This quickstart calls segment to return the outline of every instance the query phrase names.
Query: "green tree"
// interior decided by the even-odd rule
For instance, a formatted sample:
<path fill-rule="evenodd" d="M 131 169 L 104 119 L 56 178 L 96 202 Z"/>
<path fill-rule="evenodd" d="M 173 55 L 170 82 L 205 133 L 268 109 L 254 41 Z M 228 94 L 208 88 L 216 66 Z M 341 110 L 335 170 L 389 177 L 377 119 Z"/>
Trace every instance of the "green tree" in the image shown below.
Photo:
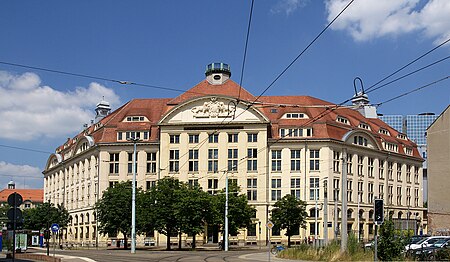
<path fill-rule="evenodd" d="M 288 238 L 288 247 L 290 247 L 290 240 L 292 235 L 297 232 L 300 227 L 305 228 L 306 223 L 305 220 L 307 216 L 306 207 L 305 202 L 301 200 L 296 198 L 292 195 L 286 195 L 281 199 L 276 202 L 272 210 L 271 219 L 275 226 L 281 229 L 287 229 L 285 234 Z"/>
<path fill-rule="evenodd" d="M 406 244 L 405 242 L 405 238 L 401 232 L 395 229 L 393 221 L 390 219 L 384 221 L 383 225 L 380 226 L 380 229 L 378 245 L 378 256 L 380 260 L 385 261 L 390 261 L 401 260 L 404 249 Z"/>
<path fill-rule="evenodd" d="M 60 227 L 60 228 L 64 228 L 68 225 L 70 218 L 68 211 L 64 207 L 60 205 L 56 206 L 53 203 L 47 202 L 34 208 L 28 209 L 23 210 L 24 228 L 32 230 L 40 230 L 44 228 L 48 229 L 53 223 L 57 223 Z"/>
<path fill-rule="evenodd" d="M 178 201 L 175 202 L 174 211 L 180 226 L 180 233 L 185 233 L 193 236 L 192 248 L 195 248 L 196 235 L 204 231 L 205 225 L 211 210 L 211 196 L 203 190 L 199 186 L 195 186 L 191 187 L 185 183 L 183 183 L 180 188 Z M 181 247 L 181 244 L 178 245 Z"/>
<path fill-rule="evenodd" d="M 132 186 L 130 181 L 126 181 L 115 184 L 113 187 L 110 187 L 104 191 L 101 199 L 97 202 L 96 206 L 98 213 L 97 218 L 99 222 L 99 232 L 103 234 L 113 235 L 117 235 L 118 233 L 122 233 L 124 237 L 124 248 L 127 249 L 127 240 L 131 233 L 131 225 L 132 213 L 131 215 Z M 136 195 L 140 195 L 140 190 L 136 189 Z"/>
<path fill-rule="evenodd" d="M 156 230 L 160 233 L 166 235 L 168 239 L 167 244 L 167 250 L 171 250 L 170 242 L 170 238 L 174 233 L 178 233 L 180 228 L 180 223 L 179 218 L 176 214 L 177 203 L 180 199 L 180 193 L 182 185 L 179 181 L 173 178 L 165 177 L 167 178 L 160 179 L 155 186 L 151 190 L 144 193 L 139 201 L 142 206 L 138 209 L 142 209 L 139 213 L 139 225 L 141 231 L 145 231 Z"/>
<path fill-rule="evenodd" d="M 256 209 L 253 207 L 248 205 L 247 195 L 243 194 L 239 194 L 236 192 L 240 192 L 240 187 L 234 184 L 229 184 L 229 192 L 228 211 L 228 222 L 229 234 L 233 235 L 237 234 L 239 229 L 244 228 L 248 228 L 252 223 L 251 218 L 254 218 L 256 214 Z M 224 224 L 225 202 L 226 198 L 224 189 L 218 194 L 214 195 L 212 198 L 212 210 L 209 218 L 208 219 L 209 223 L 221 226 L 224 231 Z"/>

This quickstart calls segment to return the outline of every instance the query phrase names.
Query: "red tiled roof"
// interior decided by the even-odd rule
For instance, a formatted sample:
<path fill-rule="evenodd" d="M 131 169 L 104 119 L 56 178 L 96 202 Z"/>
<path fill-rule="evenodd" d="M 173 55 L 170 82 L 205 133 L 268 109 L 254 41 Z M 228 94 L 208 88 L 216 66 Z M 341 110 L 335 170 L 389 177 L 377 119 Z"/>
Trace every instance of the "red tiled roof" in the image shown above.
<path fill-rule="evenodd" d="M 43 189 L 4 189 L 0 191 L 0 202 L 7 202 L 9 195 L 15 192 L 19 193 L 22 197 L 24 201 L 29 200 L 34 203 L 43 203 L 43 199 L 44 191 Z"/>
<path fill-rule="evenodd" d="M 372 119 L 366 118 L 356 110 L 345 107 L 336 108 L 335 104 L 309 96 L 261 96 L 254 106 L 262 112 L 270 121 L 271 127 L 269 137 L 275 139 L 279 138 L 279 128 L 294 127 L 313 127 L 313 138 L 342 140 L 343 136 L 348 132 L 359 128 L 360 123 L 366 123 L 372 130 L 364 130 L 371 133 L 380 145 L 384 141 L 395 143 L 399 145 L 399 154 L 403 154 L 403 145 L 413 148 L 413 157 L 421 158 L 413 141 L 396 138 L 400 133 L 379 119 Z M 257 98 L 230 79 L 220 85 L 212 85 L 206 79 L 176 98 L 146 99 L 134 99 L 125 104 L 104 118 L 100 121 L 101 127 L 94 130 L 94 124 L 87 129 L 96 142 L 112 143 L 117 141 L 117 131 L 127 131 L 150 130 L 150 141 L 157 142 L 159 133 L 158 122 L 167 112 L 177 105 L 198 97 L 212 95 L 218 95 L 237 98 L 240 91 L 240 100 L 253 102 Z M 122 122 L 126 116 L 146 116 L 150 122 Z M 287 113 L 305 113 L 310 119 L 285 119 L 281 117 Z M 336 121 L 339 115 L 349 120 L 349 125 Z M 381 128 L 388 130 L 391 136 L 379 133 Z M 72 142 L 68 141 L 69 148 Z M 81 132 L 78 136 L 85 135 Z"/>

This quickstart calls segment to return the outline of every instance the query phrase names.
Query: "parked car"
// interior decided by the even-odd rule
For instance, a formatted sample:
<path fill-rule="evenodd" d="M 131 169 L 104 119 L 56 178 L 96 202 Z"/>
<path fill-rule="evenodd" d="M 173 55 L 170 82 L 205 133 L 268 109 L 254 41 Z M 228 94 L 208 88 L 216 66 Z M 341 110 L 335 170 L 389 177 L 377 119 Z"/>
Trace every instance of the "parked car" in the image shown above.
<path fill-rule="evenodd" d="M 408 244 L 405 248 L 408 252 L 408 250 L 414 250 L 429 247 L 436 243 L 437 241 L 442 240 L 449 239 L 450 237 L 446 236 L 434 236 L 430 237 L 424 238 L 416 243 L 412 244 Z"/>
<path fill-rule="evenodd" d="M 433 244 L 431 246 L 414 250 L 410 250 L 413 252 L 413 257 L 421 261 L 426 260 L 432 260 L 430 261 L 436 260 L 449 259 L 450 257 L 450 238 L 443 238 L 445 239 L 440 239 Z"/>

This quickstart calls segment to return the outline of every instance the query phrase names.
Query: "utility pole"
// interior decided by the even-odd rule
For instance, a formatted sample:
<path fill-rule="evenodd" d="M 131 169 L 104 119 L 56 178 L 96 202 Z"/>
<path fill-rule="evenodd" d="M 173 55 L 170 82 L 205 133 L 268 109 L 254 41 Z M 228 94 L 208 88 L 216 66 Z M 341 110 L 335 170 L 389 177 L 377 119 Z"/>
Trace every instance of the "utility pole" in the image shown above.
<path fill-rule="evenodd" d="M 141 140 L 138 138 L 130 138 L 129 141 L 133 142 L 134 149 L 133 154 L 133 163 L 132 170 L 133 174 L 132 185 L 132 225 L 131 238 L 132 236 L 131 243 L 131 252 L 132 254 L 136 253 L 136 212 L 135 208 L 136 196 L 136 143 Z"/>
<path fill-rule="evenodd" d="M 225 211 L 225 228 L 224 245 L 224 250 L 227 251 L 228 251 L 228 214 L 228 203 L 229 199 L 228 184 L 228 173 L 229 172 L 225 171 L 226 175 L 226 194 Z"/>
<path fill-rule="evenodd" d="M 342 198 L 341 219 L 341 253 L 345 252 L 347 249 L 347 195 L 347 149 L 343 147 L 342 156 L 342 160 L 343 158 L 342 165 Z"/>
<path fill-rule="evenodd" d="M 324 212 L 323 210 L 324 214 L 324 245 L 326 246 L 328 243 L 328 196 L 327 198 L 328 189 L 327 180 L 324 180 Z"/>

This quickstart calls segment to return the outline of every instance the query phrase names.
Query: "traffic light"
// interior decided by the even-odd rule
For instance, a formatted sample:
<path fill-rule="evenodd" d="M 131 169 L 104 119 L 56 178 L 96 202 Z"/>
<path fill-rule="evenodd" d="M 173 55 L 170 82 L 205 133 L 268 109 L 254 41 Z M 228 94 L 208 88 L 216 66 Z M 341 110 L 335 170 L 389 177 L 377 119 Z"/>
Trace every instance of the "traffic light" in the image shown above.
<path fill-rule="evenodd" d="M 383 199 L 375 199 L 374 206 L 375 213 L 374 216 L 375 224 L 380 225 L 383 223 L 384 219 L 384 206 Z"/>

